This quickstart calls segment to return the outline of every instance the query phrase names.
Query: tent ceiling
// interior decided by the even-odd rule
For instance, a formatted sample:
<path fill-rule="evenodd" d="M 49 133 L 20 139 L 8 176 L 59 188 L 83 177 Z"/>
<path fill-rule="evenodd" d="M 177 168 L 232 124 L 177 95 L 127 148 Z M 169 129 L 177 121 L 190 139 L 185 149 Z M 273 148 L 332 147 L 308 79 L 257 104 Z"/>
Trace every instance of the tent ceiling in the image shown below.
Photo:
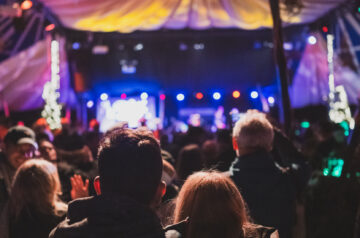
<path fill-rule="evenodd" d="M 117 32 L 128 33 L 138 30 L 145 30 L 149 31 L 163 28 L 170 29 L 181 29 L 186 28 L 197 29 L 220 28 L 238 28 L 251 30 L 261 28 L 272 27 L 272 20 L 268 0 L 130 0 L 38 0 L 45 4 L 60 20 L 64 26 L 78 30 L 106 32 L 119 31 Z M 308 23 L 317 19 L 347 0 L 302 0 L 304 7 L 298 15 L 291 15 L 283 10 L 282 14 L 283 21 L 287 24 Z"/>

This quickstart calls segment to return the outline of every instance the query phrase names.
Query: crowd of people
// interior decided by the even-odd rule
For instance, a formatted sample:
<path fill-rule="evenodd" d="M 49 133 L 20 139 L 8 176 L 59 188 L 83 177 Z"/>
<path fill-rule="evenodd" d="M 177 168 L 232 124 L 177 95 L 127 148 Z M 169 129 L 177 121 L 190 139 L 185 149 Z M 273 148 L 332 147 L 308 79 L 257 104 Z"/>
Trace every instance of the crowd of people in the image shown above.
<path fill-rule="evenodd" d="M 328 150 L 341 142 L 330 136 L 318 145 L 311 155 L 308 144 L 303 143 L 304 154 L 261 112 L 250 110 L 235 125 L 232 130 L 220 130 L 211 135 L 200 127 L 190 127 L 186 134 L 178 133 L 168 134 L 150 131 L 145 126 L 134 129 L 127 128 L 126 124 L 117 125 L 103 134 L 99 132 L 99 124 L 93 121 L 89 130 L 83 133 L 72 129 L 66 122 L 59 131 L 50 131 L 45 123 L 35 123 L 32 127 L 16 126 L 8 128 L 0 140 L 2 147 L 0 157 L 0 238 L 43 237 L 59 238 L 82 237 L 183 237 L 188 238 L 203 237 L 248 238 L 301 237 L 301 233 L 305 233 L 304 218 L 299 211 L 304 207 L 304 193 L 314 172 L 321 169 L 317 157 L 327 157 Z"/>

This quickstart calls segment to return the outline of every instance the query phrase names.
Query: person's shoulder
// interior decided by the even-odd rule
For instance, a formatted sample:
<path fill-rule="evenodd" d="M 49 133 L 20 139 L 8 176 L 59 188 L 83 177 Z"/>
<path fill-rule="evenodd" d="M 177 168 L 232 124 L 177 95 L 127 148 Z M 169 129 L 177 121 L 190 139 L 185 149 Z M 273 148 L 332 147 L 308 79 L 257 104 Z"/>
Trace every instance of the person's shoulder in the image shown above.
<path fill-rule="evenodd" d="M 172 225 L 170 225 L 164 228 L 165 236 L 167 238 L 178 238 L 183 237 L 184 234 L 186 229 L 186 226 L 188 222 L 187 218 L 186 220 L 180 222 Z"/>

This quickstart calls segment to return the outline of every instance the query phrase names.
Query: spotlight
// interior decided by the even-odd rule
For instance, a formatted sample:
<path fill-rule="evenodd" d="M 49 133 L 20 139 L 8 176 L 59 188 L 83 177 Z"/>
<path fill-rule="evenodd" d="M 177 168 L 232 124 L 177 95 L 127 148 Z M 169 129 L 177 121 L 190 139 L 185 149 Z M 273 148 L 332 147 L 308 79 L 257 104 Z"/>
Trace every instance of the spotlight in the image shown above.
<path fill-rule="evenodd" d="M 257 91 L 252 91 L 250 95 L 252 99 L 254 99 L 258 98 L 259 95 Z"/>
<path fill-rule="evenodd" d="M 232 96 L 235 98 L 239 98 L 240 96 L 240 92 L 236 90 L 237 91 L 233 91 Z"/>
<path fill-rule="evenodd" d="M 55 25 L 54 24 L 50 24 L 45 27 L 45 31 L 49 31 L 48 32 L 53 30 L 55 27 Z"/>
<path fill-rule="evenodd" d="M 91 100 L 89 100 L 86 105 L 87 105 L 87 108 L 92 108 L 94 106 L 94 102 Z"/>
<path fill-rule="evenodd" d="M 93 46 L 92 50 L 92 54 L 97 55 L 104 55 L 108 53 L 109 51 L 109 47 L 106 45 L 97 45 Z"/>
<path fill-rule="evenodd" d="M 166 95 L 165 94 L 161 94 L 160 96 L 160 100 L 165 100 L 166 99 Z"/>
<path fill-rule="evenodd" d="M 140 51 L 144 48 L 143 44 L 139 43 L 134 46 L 134 51 Z"/>
<path fill-rule="evenodd" d="M 179 101 L 183 101 L 185 99 L 185 95 L 181 93 L 179 93 L 178 95 L 177 93 L 176 99 Z"/>
<path fill-rule="evenodd" d="M 146 92 L 142 92 L 144 93 L 141 93 L 140 97 L 142 100 L 146 100 L 148 98 L 148 94 Z"/>
<path fill-rule="evenodd" d="M 80 49 L 80 45 L 81 46 L 79 42 L 74 42 L 72 45 L 72 49 L 76 50 Z"/>
<path fill-rule="evenodd" d="M 214 94 L 213 92 L 213 96 L 214 100 L 219 100 L 221 98 L 221 94 L 219 92 L 215 92 Z"/>
<path fill-rule="evenodd" d="M 309 44 L 313 45 L 317 43 L 317 40 L 315 36 L 312 35 L 307 38 L 309 39 L 307 39 Z"/>
<path fill-rule="evenodd" d="M 185 51 L 189 48 L 188 47 L 185 43 L 180 43 L 179 46 L 179 50 L 184 51 Z"/>
<path fill-rule="evenodd" d="M 323 32 L 326 33 L 328 32 L 328 27 L 327 26 L 323 26 L 322 29 Z"/>
<path fill-rule="evenodd" d="M 127 95 L 124 93 L 122 93 L 120 97 L 122 98 L 120 99 L 126 99 Z"/>
<path fill-rule="evenodd" d="M 202 43 L 198 43 L 194 44 L 194 49 L 197 50 L 203 50 L 205 47 L 206 46 Z"/>
<path fill-rule="evenodd" d="M 269 97 L 268 98 L 268 102 L 271 106 L 272 105 L 275 103 L 275 98 L 271 96 Z"/>
<path fill-rule="evenodd" d="M 100 96 L 100 98 L 102 101 L 106 101 L 108 98 L 108 94 L 104 93 L 103 92 Z"/>
<path fill-rule="evenodd" d="M 201 100 L 202 99 L 204 95 L 200 92 L 196 93 L 195 97 L 199 100 Z"/>
<path fill-rule="evenodd" d="M 25 0 L 25 1 L 21 3 L 21 8 L 22 10 L 26 10 L 30 9 L 33 5 L 32 1 L 29 0 Z"/>

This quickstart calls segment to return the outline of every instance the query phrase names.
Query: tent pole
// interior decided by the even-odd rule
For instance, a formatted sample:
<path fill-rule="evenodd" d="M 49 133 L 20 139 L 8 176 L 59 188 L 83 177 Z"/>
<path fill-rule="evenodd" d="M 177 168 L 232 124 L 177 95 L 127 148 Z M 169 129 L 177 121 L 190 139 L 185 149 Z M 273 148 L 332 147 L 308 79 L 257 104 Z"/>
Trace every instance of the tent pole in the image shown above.
<path fill-rule="evenodd" d="M 291 108 L 289 95 L 288 88 L 288 81 L 287 66 L 286 59 L 283 47 L 283 41 L 282 24 L 279 5 L 279 0 L 269 0 L 270 6 L 273 22 L 273 38 L 274 50 L 276 65 L 279 81 L 278 83 L 280 87 L 281 91 L 281 101 L 280 112 L 281 110 L 280 116 L 281 120 L 284 125 L 285 133 L 290 137 L 291 123 Z"/>

